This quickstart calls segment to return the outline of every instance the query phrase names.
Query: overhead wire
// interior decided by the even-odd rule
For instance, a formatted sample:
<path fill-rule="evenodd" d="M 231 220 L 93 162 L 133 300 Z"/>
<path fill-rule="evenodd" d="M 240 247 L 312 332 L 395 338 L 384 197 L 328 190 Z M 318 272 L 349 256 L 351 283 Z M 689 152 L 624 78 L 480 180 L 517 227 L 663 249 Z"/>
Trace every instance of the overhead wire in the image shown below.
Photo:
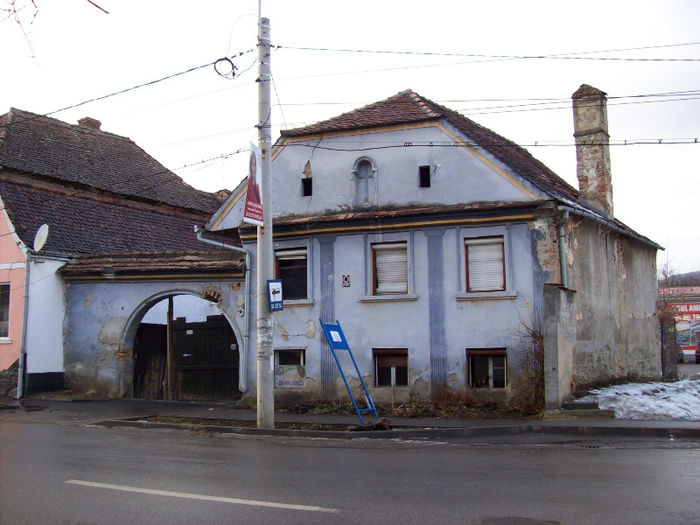
<path fill-rule="evenodd" d="M 581 56 L 586 55 L 626 51 L 631 51 L 700 45 L 700 42 L 692 42 L 688 43 L 666 44 L 662 45 L 580 52 L 574 52 L 554 54 L 524 55 L 504 55 L 455 52 L 413 51 L 389 50 L 311 47 L 276 45 L 272 48 L 305 51 L 369 54 L 388 55 L 421 56 L 453 57 L 506 60 L 525 60 L 540 59 L 622 61 L 657 62 L 700 62 L 700 58 L 676 57 L 672 58 L 646 57 L 599 57 Z"/>

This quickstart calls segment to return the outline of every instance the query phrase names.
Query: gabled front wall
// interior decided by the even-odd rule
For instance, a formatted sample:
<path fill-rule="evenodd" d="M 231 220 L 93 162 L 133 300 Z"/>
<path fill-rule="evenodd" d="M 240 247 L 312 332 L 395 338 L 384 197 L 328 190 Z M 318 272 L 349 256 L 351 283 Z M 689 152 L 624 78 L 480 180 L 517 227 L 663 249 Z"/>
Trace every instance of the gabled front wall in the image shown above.
<path fill-rule="evenodd" d="M 368 160 L 373 167 L 368 181 L 366 206 L 375 207 L 440 204 L 444 205 L 477 202 L 508 201 L 527 201 L 542 197 L 540 193 L 514 175 L 503 165 L 488 155 L 469 147 L 444 124 L 433 124 L 417 127 L 300 140 L 284 143 L 274 151 L 272 165 L 273 209 L 283 215 L 304 215 L 364 206 L 358 199 L 357 161 Z M 301 182 L 308 161 L 310 163 L 313 193 L 310 197 L 302 197 Z M 431 167 L 431 187 L 420 188 L 418 170 L 422 165 Z"/>

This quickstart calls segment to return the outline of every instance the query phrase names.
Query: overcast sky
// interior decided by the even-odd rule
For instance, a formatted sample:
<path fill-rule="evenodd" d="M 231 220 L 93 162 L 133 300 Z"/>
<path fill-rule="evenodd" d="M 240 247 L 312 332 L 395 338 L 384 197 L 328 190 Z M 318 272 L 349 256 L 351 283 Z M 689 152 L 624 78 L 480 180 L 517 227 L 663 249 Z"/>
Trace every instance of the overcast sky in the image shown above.
<path fill-rule="evenodd" d="M 665 247 L 658 261 L 679 272 L 700 270 L 699 212 L 700 129 L 700 2 L 693 0 L 490 1 L 486 2 L 434 0 L 430 2 L 394 1 L 262 0 L 262 13 L 271 21 L 273 51 L 273 142 L 282 128 L 292 128 L 328 118 L 408 89 L 457 110 L 526 148 L 567 181 L 577 187 L 570 96 L 584 82 L 605 91 L 609 97 L 609 128 L 612 142 L 611 155 L 616 218 Z M 85 0 L 48 1 L 17 0 L 22 26 L 11 19 L 0 22 L 0 113 L 15 107 L 72 122 L 87 115 L 102 121 L 103 130 L 127 136 L 193 186 L 209 191 L 235 187 L 245 175 L 248 143 L 257 140 L 256 44 L 258 1 L 94 0 L 108 15 Z M 233 56 L 238 75 L 226 79 L 226 64 L 220 63 L 221 76 L 210 66 L 71 109 L 55 111 Z"/>

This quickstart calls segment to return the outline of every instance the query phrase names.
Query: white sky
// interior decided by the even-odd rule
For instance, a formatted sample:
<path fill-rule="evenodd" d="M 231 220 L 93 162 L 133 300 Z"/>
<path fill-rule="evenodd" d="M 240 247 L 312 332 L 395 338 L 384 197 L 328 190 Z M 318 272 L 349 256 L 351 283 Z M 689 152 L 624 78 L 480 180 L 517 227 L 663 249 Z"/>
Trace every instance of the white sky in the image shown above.
<path fill-rule="evenodd" d="M 532 59 L 491 59 L 457 56 L 399 55 L 277 49 L 272 56 L 274 91 L 273 142 L 279 131 L 328 118 L 410 88 L 429 99 L 465 113 L 469 117 L 520 144 L 571 184 L 577 187 L 570 96 L 584 82 L 609 93 L 609 127 L 612 141 L 662 140 L 662 144 L 614 146 L 611 150 L 616 217 L 666 248 L 658 260 L 678 272 L 700 270 L 698 169 L 700 164 L 700 144 L 664 145 L 664 141 L 700 139 L 700 43 L 700 2 L 693 0 L 590 0 L 586 2 L 506 0 L 482 2 L 435 0 L 430 2 L 396 1 L 262 0 L 262 14 L 270 19 L 273 46 L 521 56 L 620 50 L 583 56 L 627 58 L 691 58 L 699 61 L 627 61 Z M 105 14 L 84 0 L 35 0 L 39 11 L 32 24 L 33 7 L 30 0 L 18 0 L 27 36 L 13 20 L 0 21 L 0 114 L 14 107 L 38 113 L 50 112 L 256 48 L 257 0 L 147 0 L 94 0 L 110 13 Z M 140 146 L 195 187 L 209 191 L 235 187 L 245 174 L 247 156 L 243 153 L 204 163 L 199 162 L 247 148 L 257 137 L 256 54 L 254 50 L 234 60 L 240 74 L 233 80 L 222 78 L 211 67 L 52 115 L 71 123 L 86 115 L 99 119 L 103 130 L 131 137 Z M 614 98 L 695 90 L 684 96 L 653 98 Z M 525 99 L 555 99 L 562 103 L 523 107 Z M 643 50 L 628 49 L 672 44 L 696 44 Z"/>

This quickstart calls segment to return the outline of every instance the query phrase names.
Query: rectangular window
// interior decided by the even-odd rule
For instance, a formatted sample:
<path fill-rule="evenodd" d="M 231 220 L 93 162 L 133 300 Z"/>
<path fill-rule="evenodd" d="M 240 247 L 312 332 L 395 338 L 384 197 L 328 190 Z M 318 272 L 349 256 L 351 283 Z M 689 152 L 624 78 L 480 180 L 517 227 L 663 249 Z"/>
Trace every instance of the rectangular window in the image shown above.
<path fill-rule="evenodd" d="M 304 366 L 305 362 L 304 357 L 304 349 L 286 349 L 284 350 L 275 350 L 275 357 L 276 365 L 287 366 Z"/>
<path fill-rule="evenodd" d="M 274 350 L 275 360 L 275 369 L 274 380 L 275 388 L 303 388 L 305 385 L 305 349 L 284 349 L 284 350 Z"/>
<path fill-rule="evenodd" d="M 283 300 L 307 299 L 307 248 L 298 249 L 280 250 L 275 253 L 276 269 L 276 278 L 282 279 Z"/>
<path fill-rule="evenodd" d="M 375 371 L 375 387 L 404 387 L 408 386 L 408 353 L 407 349 L 373 349 L 373 355 Z"/>
<path fill-rule="evenodd" d="M 421 188 L 426 188 L 431 186 L 431 182 L 430 167 L 429 165 L 419 166 L 419 184 Z"/>
<path fill-rule="evenodd" d="M 311 196 L 313 187 L 312 183 L 312 179 L 309 177 L 305 178 L 301 178 L 302 185 L 302 195 L 305 196 Z"/>
<path fill-rule="evenodd" d="M 404 294 L 408 293 L 407 250 L 407 242 L 398 242 L 394 243 L 372 244 L 373 270 L 373 292 L 376 295 L 393 294 Z"/>
<path fill-rule="evenodd" d="M 504 291 L 506 287 L 504 244 L 503 236 L 488 237 L 465 239 L 466 277 L 466 286 L 467 292 L 481 292 Z"/>
<path fill-rule="evenodd" d="M 10 284 L 0 284 L 0 338 L 9 338 L 9 317 L 10 295 Z"/>
<path fill-rule="evenodd" d="M 471 388 L 505 388 L 507 383 L 507 367 L 506 348 L 500 349 L 467 349 L 467 359 L 469 370 L 469 384 Z"/>

